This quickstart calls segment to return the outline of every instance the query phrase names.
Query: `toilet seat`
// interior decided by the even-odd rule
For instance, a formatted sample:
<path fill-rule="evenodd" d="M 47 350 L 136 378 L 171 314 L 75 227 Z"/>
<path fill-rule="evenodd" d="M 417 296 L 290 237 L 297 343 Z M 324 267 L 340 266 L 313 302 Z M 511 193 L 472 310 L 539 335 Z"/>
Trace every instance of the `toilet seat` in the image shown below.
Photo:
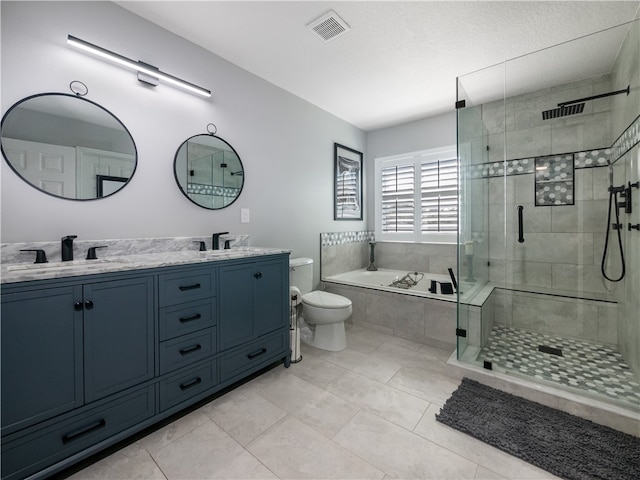
<path fill-rule="evenodd" d="M 348 298 L 338 295 L 323 291 L 313 291 L 302 296 L 302 303 L 312 307 L 328 309 L 341 309 L 350 307 L 353 303 Z"/>

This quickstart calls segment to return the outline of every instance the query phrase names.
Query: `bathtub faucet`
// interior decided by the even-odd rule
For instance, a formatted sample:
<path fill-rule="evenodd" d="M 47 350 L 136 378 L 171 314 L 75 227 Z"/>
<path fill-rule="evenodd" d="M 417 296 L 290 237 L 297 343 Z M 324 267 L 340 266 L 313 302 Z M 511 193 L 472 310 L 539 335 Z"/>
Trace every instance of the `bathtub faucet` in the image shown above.
<path fill-rule="evenodd" d="M 370 262 L 368 267 L 367 268 L 368 271 L 377 271 L 377 268 L 374 263 L 375 257 L 374 251 L 375 247 L 375 242 L 369 242 L 370 248 Z"/>

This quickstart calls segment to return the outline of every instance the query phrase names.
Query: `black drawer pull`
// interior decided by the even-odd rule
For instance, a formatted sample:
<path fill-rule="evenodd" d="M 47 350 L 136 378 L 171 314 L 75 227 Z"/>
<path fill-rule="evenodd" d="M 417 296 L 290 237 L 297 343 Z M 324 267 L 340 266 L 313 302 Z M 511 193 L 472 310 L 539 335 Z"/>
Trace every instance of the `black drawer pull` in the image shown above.
<path fill-rule="evenodd" d="M 74 431 L 66 434 L 62 436 L 62 440 L 63 444 L 67 443 L 76 439 L 99 429 L 106 426 L 106 421 L 103 419 L 98 420 L 98 421 Z"/>
<path fill-rule="evenodd" d="M 196 378 L 190 381 L 184 383 L 180 385 L 180 389 L 183 390 L 193 387 L 201 383 L 202 381 L 201 377 L 196 377 Z"/>
<path fill-rule="evenodd" d="M 198 313 L 189 317 L 182 317 L 178 320 L 182 323 L 184 323 L 200 319 L 201 317 L 202 319 L 202 315 Z"/>
<path fill-rule="evenodd" d="M 255 358 L 267 352 L 267 349 L 265 348 L 261 348 L 260 350 L 253 353 L 248 354 L 247 357 L 250 360 Z"/>
<path fill-rule="evenodd" d="M 196 284 L 185 286 L 179 286 L 179 290 L 182 291 L 186 291 L 195 289 L 199 289 L 201 287 L 200 283 L 196 283 Z"/>
<path fill-rule="evenodd" d="M 197 344 L 190 347 L 184 348 L 179 350 L 180 355 L 184 355 L 195 352 L 202 349 L 202 346 L 199 344 Z"/>
<path fill-rule="evenodd" d="M 263 276 L 262 272 L 257 272 L 252 275 L 257 279 L 263 278 L 261 277 Z"/>

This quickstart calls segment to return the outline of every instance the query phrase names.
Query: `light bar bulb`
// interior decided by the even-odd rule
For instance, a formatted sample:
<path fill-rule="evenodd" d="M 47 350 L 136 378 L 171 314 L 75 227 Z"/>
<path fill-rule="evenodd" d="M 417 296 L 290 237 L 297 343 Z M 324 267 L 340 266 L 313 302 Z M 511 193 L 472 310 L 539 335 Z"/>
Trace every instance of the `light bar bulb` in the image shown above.
<path fill-rule="evenodd" d="M 169 74 L 162 72 L 159 70 L 147 67 L 143 64 L 103 48 L 80 39 L 68 34 L 68 44 L 96 55 L 100 57 L 114 62 L 120 65 L 160 79 L 170 84 L 187 90 L 205 97 L 211 97 L 211 92 L 208 90 Z"/>

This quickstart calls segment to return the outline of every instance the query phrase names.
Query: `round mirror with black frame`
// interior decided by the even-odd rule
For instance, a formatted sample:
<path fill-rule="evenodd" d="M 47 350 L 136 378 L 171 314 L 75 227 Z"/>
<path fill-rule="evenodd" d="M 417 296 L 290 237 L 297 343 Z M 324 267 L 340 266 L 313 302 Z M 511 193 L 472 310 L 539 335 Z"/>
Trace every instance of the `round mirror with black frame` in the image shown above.
<path fill-rule="evenodd" d="M 227 142 L 212 133 L 192 136 L 182 143 L 176 152 L 174 164 L 174 173 L 176 181 L 182 193 L 192 202 L 201 207 L 209 209 L 220 209 L 229 206 L 239 197 L 244 185 L 244 171 L 242 163 L 235 149 Z"/>
<path fill-rule="evenodd" d="M 121 121 L 101 105 L 82 97 L 80 93 L 73 94 L 57 93 L 43 93 L 27 97 L 17 102 L 3 115 L 0 138 L 2 154 L 10 167 L 21 179 L 42 192 L 60 198 L 76 200 L 94 200 L 115 194 L 129 182 L 137 167 L 137 149 L 131 134 Z"/>

